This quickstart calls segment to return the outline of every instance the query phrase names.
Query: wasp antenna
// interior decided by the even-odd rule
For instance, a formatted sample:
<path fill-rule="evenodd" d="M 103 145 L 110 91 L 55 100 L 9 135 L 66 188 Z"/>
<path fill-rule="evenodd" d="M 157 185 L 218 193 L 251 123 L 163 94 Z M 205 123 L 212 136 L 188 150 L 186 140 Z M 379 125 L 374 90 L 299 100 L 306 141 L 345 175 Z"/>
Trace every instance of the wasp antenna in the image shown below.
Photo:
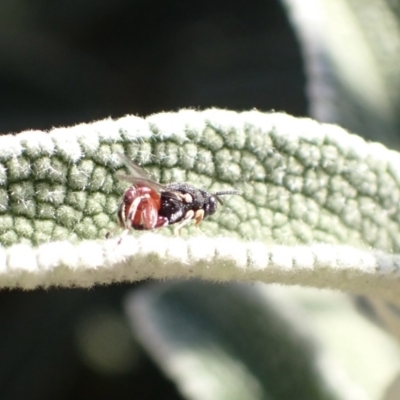
<path fill-rule="evenodd" d="M 218 196 L 227 195 L 238 195 L 242 194 L 242 192 L 237 190 L 228 190 L 224 191 L 221 191 L 213 193 L 213 194 L 216 198 L 219 204 L 224 205 L 224 201 Z"/>
<path fill-rule="evenodd" d="M 215 197 L 220 205 L 224 205 L 224 201 L 217 195 L 215 195 Z"/>
<path fill-rule="evenodd" d="M 225 190 L 227 191 L 222 191 L 213 193 L 214 196 L 229 195 L 241 195 L 242 193 L 241 191 L 237 190 Z"/>

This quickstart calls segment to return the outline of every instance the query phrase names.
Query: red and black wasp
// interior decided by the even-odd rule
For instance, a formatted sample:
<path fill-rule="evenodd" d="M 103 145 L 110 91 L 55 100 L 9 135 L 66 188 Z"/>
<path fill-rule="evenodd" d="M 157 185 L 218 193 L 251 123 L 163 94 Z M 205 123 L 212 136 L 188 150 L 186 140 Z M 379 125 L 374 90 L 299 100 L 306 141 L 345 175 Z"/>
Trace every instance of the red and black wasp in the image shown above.
<path fill-rule="evenodd" d="M 118 209 L 118 217 L 119 225 L 127 230 L 131 229 L 140 230 L 149 230 L 175 224 L 174 235 L 179 235 L 181 229 L 193 220 L 198 226 L 203 219 L 215 213 L 219 203 L 224 204 L 219 196 L 241 194 L 236 190 L 229 190 L 212 193 L 194 187 L 185 183 L 173 183 L 162 185 L 154 181 L 149 174 L 122 154 L 118 153 L 119 157 L 129 169 L 131 175 L 117 174 L 117 178 L 132 184 L 125 192 Z"/>

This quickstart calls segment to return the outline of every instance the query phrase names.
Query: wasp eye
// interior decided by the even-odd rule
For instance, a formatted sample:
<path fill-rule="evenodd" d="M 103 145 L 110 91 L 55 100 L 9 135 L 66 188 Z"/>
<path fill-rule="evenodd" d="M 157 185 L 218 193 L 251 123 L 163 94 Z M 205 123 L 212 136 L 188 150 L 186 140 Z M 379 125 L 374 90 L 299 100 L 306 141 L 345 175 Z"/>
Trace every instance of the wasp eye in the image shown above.
<path fill-rule="evenodd" d="M 215 196 L 210 196 L 208 199 L 208 200 L 204 207 L 205 215 L 206 216 L 214 214 L 216 212 L 218 205 L 218 204 L 217 200 Z"/>

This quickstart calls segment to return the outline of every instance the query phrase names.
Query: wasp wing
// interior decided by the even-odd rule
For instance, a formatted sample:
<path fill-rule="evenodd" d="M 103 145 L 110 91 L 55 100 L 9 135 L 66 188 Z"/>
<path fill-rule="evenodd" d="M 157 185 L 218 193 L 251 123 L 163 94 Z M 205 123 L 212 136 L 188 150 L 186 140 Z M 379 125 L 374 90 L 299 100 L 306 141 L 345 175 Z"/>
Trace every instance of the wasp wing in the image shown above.
<path fill-rule="evenodd" d="M 117 152 L 117 154 L 120 159 L 125 165 L 128 169 L 130 173 L 134 176 L 140 177 L 149 181 L 154 181 L 149 173 L 148 173 L 143 169 L 131 161 L 128 157 L 121 153 Z"/>
<path fill-rule="evenodd" d="M 137 184 L 143 185 L 149 187 L 159 193 L 164 187 L 160 184 L 153 180 L 150 174 L 140 167 L 132 162 L 130 159 L 121 153 L 117 153 L 118 156 L 128 169 L 131 175 L 127 175 L 117 172 L 116 175 L 117 179 L 126 181 L 134 185 Z"/>
<path fill-rule="evenodd" d="M 140 185 L 147 186 L 159 193 L 162 189 L 163 191 L 163 186 L 154 181 L 145 179 L 131 175 L 126 175 L 122 173 L 118 172 L 115 175 L 117 179 L 125 181 L 132 184 L 133 185 L 139 184 Z"/>

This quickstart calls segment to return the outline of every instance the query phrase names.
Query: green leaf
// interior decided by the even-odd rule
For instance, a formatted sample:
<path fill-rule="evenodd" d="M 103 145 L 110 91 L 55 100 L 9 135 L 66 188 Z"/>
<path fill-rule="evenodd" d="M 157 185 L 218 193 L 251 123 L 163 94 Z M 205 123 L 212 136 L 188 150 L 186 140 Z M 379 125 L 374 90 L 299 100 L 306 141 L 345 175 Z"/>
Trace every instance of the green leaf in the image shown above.
<path fill-rule="evenodd" d="M 255 399 L 326 399 L 368 399 L 361 388 L 349 382 L 315 337 L 308 327 L 309 322 L 300 308 L 286 299 L 285 303 L 273 292 L 243 285 L 213 285 L 193 281 L 186 283 L 180 283 L 151 285 L 134 292 L 126 301 L 126 310 L 131 322 L 132 329 L 138 339 L 169 378 L 173 380 L 185 398 L 194 400 Z"/>
<path fill-rule="evenodd" d="M 396 253 L 400 246 L 399 202 L 400 156 L 377 143 L 368 143 L 336 126 L 319 124 L 309 119 L 298 119 L 287 115 L 254 111 L 240 113 L 212 109 L 201 112 L 189 110 L 154 115 L 145 119 L 129 116 L 115 121 L 107 120 L 48 132 L 28 132 L 0 138 L 0 169 L 2 173 L 0 215 L 0 240 L 5 247 L 0 251 L 0 281 L 2 286 L 75 285 L 84 286 L 113 281 L 184 276 L 196 276 L 211 280 L 253 279 L 338 288 L 359 293 L 371 292 L 382 293 L 389 299 L 397 299 L 396 281 L 391 274 L 398 269 Z M 201 224 L 201 231 L 192 226 L 183 231 L 182 238 L 166 238 L 172 234 L 169 228 L 158 229 L 157 234 L 134 232 L 117 244 L 120 236 L 105 241 L 105 234 L 116 226 L 116 210 L 126 184 L 115 179 L 115 172 L 123 167 L 116 152 L 122 152 L 144 167 L 162 182 L 183 181 L 211 191 L 232 188 L 242 189 L 243 195 L 227 197 L 226 206 Z M 363 282 L 374 279 L 375 285 L 366 286 Z"/>
<path fill-rule="evenodd" d="M 300 43 L 307 76 L 307 92 L 310 103 L 310 115 L 321 121 L 336 123 L 371 140 L 377 140 L 396 149 L 400 147 L 399 137 L 400 119 L 400 71 L 398 67 L 400 63 L 400 9 L 398 1 L 380 0 L 365 1 L 361 0 L 314 0 L 305 2 L 301 0 L 283 0 Z"/>

